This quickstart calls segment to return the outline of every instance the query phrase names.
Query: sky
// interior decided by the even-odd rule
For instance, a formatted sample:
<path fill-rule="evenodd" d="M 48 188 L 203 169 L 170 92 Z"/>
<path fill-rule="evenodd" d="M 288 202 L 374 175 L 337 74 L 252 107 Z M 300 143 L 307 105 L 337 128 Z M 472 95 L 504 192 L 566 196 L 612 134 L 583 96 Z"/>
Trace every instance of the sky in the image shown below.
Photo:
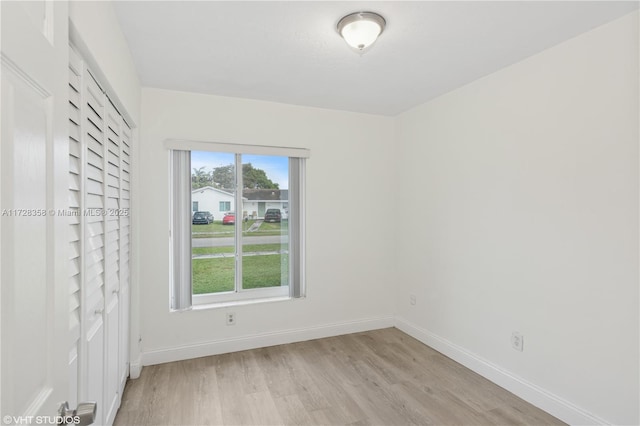
<path fill-rule="evenodd" d="M 273 182 L 278 183 L 280 189 L 288 189 L 288 158 L 280 156 L 246 155 L 242 155 L 242 164 L 251 163 L 254 168 L 262 169 Z M 234 154 L 202 151 L 191 151 L 191 169 L 197 169 L 204 166 L 207 173 L 217 167 L 229 165 L 234 163 Z"/>

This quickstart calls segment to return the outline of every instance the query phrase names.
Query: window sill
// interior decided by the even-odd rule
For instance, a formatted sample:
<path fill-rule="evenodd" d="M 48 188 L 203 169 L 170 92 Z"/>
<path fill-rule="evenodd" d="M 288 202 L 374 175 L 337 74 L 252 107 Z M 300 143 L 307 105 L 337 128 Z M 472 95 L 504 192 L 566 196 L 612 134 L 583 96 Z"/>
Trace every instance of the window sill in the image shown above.
<path fill-rule="evenodd" d="M 279 296 L 275 297 L 271 297 L 250 299 L 229 301 L 224 301 L 208 303 L 197 304 L 192 306 L 191 310 L 195 311 L 202 310 L 214 309 L 231 307 L 249 305 L 274 302 L 279 302 L 293 300 L 290 296 Z"/>

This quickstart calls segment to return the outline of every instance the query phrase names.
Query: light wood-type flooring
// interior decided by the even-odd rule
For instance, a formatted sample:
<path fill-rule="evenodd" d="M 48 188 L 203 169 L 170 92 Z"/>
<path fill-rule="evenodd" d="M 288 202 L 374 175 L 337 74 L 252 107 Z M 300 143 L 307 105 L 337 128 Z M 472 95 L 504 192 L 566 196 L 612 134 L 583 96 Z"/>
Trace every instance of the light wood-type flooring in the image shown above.
<path fill-rule="evenodd" d="M 139 379 L 128 381 L 115 425 L 398 425 L 421 424 L 454 425 L 546 425 L 563 423 L 395 328 L 379 330 L 145 367 Z"/>

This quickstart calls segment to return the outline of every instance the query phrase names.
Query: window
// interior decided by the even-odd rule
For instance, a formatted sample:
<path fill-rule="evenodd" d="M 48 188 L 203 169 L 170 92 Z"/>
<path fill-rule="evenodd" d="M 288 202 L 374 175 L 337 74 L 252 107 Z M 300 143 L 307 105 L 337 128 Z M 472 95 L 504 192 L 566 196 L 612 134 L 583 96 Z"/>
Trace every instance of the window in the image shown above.
<path fill-rule="evenodd" d="M 300 149 L 190 142 L 171 141 L 166 144 L 171 150 L 172 207 L 171 236 L 172 267 L 171 276 L 171 308 L 175 310 L 189 309 L 193 305 L 222 303 L 245 300 L 280 297 L 302 297 L 304 293 L 304 165 L 309 151 Z M 201 208 L 205 210 L 218 206 L 222 214 L 212 222 L 192 220 L 191 216 L 183 213 L 192 202 L 191 194 L 199 194 Z M 257 214 L 260 205 L 269 204 L 268 215 L 264 217 Z M 204 193 L 199 189 L 209 187 Z"/>
<path fill-rule="evenodd" d="M 195 212 L 199 210 L 198 208 L 199 202 L 197 201 L 193 201 L 192 204 L 192 211 Z"/>

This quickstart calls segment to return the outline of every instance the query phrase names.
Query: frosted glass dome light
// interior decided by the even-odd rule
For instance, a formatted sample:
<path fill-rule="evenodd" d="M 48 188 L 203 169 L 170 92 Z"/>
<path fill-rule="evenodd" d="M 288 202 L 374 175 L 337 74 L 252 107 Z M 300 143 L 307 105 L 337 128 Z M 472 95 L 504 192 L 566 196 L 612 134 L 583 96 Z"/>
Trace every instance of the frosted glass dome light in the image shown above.
<path fill-rule="evenodd" d="M 359 52 L 363 53 L 374 43 L 385 28 L 386 22 L 384 18 L 378 14 L 371 12 L 355 12 L 344 17 L 337 23 L 337 30 L 346 42 L 346 43 Z"/>

